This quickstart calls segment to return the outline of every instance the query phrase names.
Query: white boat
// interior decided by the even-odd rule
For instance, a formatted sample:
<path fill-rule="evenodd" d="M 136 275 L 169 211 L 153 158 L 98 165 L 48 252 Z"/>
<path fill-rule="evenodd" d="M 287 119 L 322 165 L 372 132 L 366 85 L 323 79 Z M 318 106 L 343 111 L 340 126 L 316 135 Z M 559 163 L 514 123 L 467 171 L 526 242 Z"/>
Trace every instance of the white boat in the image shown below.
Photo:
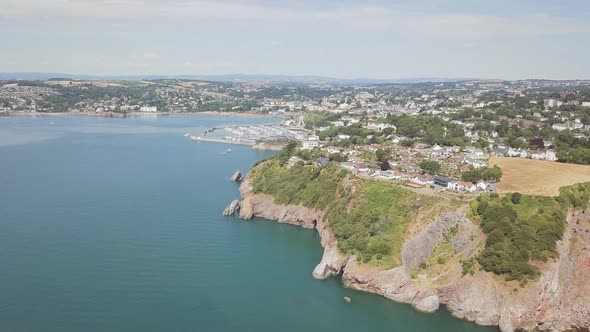
<path fill-rule="evenodd" d="M 191 134 L 187 133 L 183 136 L 185 137 L 189 137 L 190 135 Z"/>
<path fill-rule="evenodd" d="M 232 152 L 231 148 L 229 148 L 225 151 L 228 153 L 231 153 Z"/>
<path fill-rule="evenodd" d="M 190 138 L 192 140 L 196 141 L 201 139 L 201 137 L 196 137 L 191 135 Z"/>

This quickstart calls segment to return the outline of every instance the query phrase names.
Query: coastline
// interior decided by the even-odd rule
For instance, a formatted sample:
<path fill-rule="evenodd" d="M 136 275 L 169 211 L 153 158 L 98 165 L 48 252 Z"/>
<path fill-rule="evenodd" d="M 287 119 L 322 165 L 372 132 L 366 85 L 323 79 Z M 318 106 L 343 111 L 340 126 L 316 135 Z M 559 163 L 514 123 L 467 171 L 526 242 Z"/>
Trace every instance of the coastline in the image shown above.
<path fill-rule="evenodd" d="M 300 206 L 275 204 L 273 196 L 253 193 L 248 176 L 239 188 L 243 199 L 240 203 L 239 217 L 246 220 L 256 217 L 318 230 L 324 252 L 320 262 L 313 271 L 313 277 L 320 280 L 339 275 L 346 287 L 377 294 L 397 302 L 411 304 L 416 310 L 431 313 L 438 310 L 442 303 L 453 316 L 485 326 L 497 326 L 502 332 L 513 331 L 520 328 L 527 330 L 533 329 L 562 331 L 588 327 L 590 323 L 590 304 L 587 300 L 590 296 L 590 284 L 586 283 L 586 276 L 590 269 L 590 242 L 590 236 L 581 235 L 589 226 L 579 226 L 581 221 L 590 220 L 590 214 L 569 211 L 567 229 L 563 239 L 557 243 L 558 259 L 545 265 L 539 279 L 524 286 L 518 286 L 518 282 L 509 282 L 489 272 L 479 270 L 472 275 L 462 275 L 459 261 L 451 263 L 452 268 L 443 280 L 432 279 L 426 271 L 411 272 L 416 270 L 409 267 L 405 261 L 402 265 L 388 270 L 382 270 L 375 266 L 358 263 L 355 256 L 340 253 L 336 240 L 329 226 L 323 223 L 323 211 Z M 466 218 L 464 207 L 450 214 L 437 217 L 424 228 L 404 243 L 404 255 L 421 250 L 422 244 L 434 240 L 424 236 L 442 229 L 439 238 L 444 238 L 453 227 L 458 227 L 460 236 L 467 240 L 457 252 L 465 260 L 476 252 L 478 244 L 468 238 L 481 238 L 481 230 Z"/>
<path fill-rule="evenodd" d="M 132 112 L 126 113 L 128 117 L 153 116 L 157 116 L 164 115 L 162 116 L 181 115 L 197 115 L 220 116 L 245 117 L 252 118 L 282 118 L 265 114 L 250 112 L 228 112 L 206 111 L 203 112 L 185 112 L 181 113 L 173 112 L 158 112 L 154 113 L 138 112 Z M 80 116 L 103 117 L 107 117 L 111 114 L 115 114 L 114 118 L 122 118 L 122 113 L 102 112 L 97 113 L 95 112 L 30 112 L 8 111 L 8 116 Z"/>

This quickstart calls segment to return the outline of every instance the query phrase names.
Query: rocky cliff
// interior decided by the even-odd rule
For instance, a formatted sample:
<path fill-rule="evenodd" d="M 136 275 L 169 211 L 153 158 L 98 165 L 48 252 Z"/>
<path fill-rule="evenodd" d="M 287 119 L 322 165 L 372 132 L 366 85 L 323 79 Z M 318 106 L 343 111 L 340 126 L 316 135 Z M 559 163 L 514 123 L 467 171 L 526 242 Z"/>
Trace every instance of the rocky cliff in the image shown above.
<path fill-rule="evenodd" d="M 478 227 L 465 217 L 465 206 L 451 213 L 444 213 L 425 225 L 405 241 L 402 253 L 403 265 L 384 271 L 374 266 L 357 263 L 356 257 L 344 255 L 338 250 L 336 238 L 323 220 L 323 211 L 292 205 L 276 205 L 270 195 L 254 194 L 247 178 L 240 188 L 243 200 L 240 204 L 240 217 L 244 219 L 259 217 L 311 229 L 315 228 L 319 232 L 324 252 L 322 259 L 313 272 L 314 278 L 323 279 L 340 274 L 344 283 L 349 287 L 378 294 L 393 300 L 411 304 L 417 309 L 426 312 L 434 312 L 444 303 L 455 316 L 484 325 L 497 325 L 503 331 L 513 331 L 518 328 L 561 331 L 588 328 L 590 324 L 590 226 L 590 213 L 572 212 L 568 215 L 568 226 L 562 241 L 558 241 L 559 258 L 538 267 L 544 272 L 539 279 L 522 287 L 516 282 L 507 282 L 503 278 L 484 271 L 463 275 L 461 261 L 475 255 L 486 238 Z M 421 267 L 428 261 L 435 250 L 445 241 L 450 242 L 454 258 L 434 267 Z"/>

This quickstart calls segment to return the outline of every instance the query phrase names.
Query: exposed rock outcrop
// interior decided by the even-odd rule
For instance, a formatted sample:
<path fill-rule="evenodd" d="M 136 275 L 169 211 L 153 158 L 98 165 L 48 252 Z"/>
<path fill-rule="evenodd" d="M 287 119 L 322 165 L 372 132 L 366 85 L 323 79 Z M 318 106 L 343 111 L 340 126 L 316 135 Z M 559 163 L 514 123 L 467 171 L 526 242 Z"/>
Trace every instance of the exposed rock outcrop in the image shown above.
<path fill-rule="evenodd" d="M 236 171 L 232 176 L 230 179 L 232 182 L 236 182 L 241 181 L 242 177 L 242 172 L 241 174 L 240 170 L 236 170 Z"/>
<path fill-rule="evenodd" d="M 435 294 L 423 298 L 414 303 L 414 307 L 418 310 L 424 312 L 429 312 L 427 313 L 435 312 L 439 307 L 439 300 L 438 296 Z"/>
<path fill-rule="evenodd" d="M 240 211 L 240 203 L 238 200 L 234 200 L 229 204 L 223 212 L 223 216 L 230 216 L 234 215 Z"/>
<path fill-rule="evenodd" d="M 557 249 L 559 258 L 540 267 L 543 272 L 538 281 L 531 281 L 524 287 L 520 287 L 516 281 L 506 282 L 503 278 L 484 271 L 480 271 L 463 276 L 460 260 L 474 256 L 481 246 L 481 239 L 485 238 L 479 227 L 465 218 L 465 207 L 453 212 L 443 214 L 435 218 L 404 244 L 402 252 L 403 265 L 387 270 L 381 270 L 374 266 L 360 264 L 354 256 L 344 255 L 338 250 L 337 241 L 330 229 L 323 221 L 324 212 L 299 206 L 274 204 L 273 196 L 254 194 L 247 177 L 239 189 L 244 198 L 241 203 L 240 217 L 244 219 L 259 217 L 300 226 L 309 229 L 315 228 L 319 232 L 324 253 L 320 262 L 313 271 L 313 276 L 318 279 L 324 279 L 334 275 L 341 275 L 344 283 L 349 287 L 378 294 L 393 300 L 411 304 L 418 310 L 431 313 L 445 303 L 453 315 L 483 325 L 498 325 L 502 331 L 513 331 L 518 328 L 562 331 L 590 326 L 590 225 L 590 213 L 573 212 L 568 215 L 568 226 L 562 241 L 558 242 Z M 445 270 L 415 274 L 420 264 L 426 262 L 436 247 L 449 238 L 456 259 L 444 265 Z"/>
<path fill-rule="evenodd" d="M 405 244 L 402 255 L 404 265 L 413 270 L 417 269 L 421 263 L 426 262 L 434 249 L 444 240 L 446 236 L 453 228 L 475 226 L 465 216 L 465 207 L 457 211 L 442 214 L 429 224 L 419 233 Z M 462 239 L 457 242 L 455 251 L 460 251 L 468 242 Z"/>

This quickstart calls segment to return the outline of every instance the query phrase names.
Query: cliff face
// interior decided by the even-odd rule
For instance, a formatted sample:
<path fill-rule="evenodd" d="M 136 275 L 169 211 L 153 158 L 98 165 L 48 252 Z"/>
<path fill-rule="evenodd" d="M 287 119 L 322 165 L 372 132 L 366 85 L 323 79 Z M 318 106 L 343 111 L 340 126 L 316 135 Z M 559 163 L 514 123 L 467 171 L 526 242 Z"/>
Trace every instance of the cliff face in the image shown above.
<path fill-rule="evenodd" d="M 503 278 L 484 271 L 463 275 L 460 260 L 469 258 L 475 255 L 485 238 L 479 227 L 465 218 L 465 206 L 451 213 L 445 213 L 435 218 L 405 242 L 402 253 L 403 265 L 392 269 L 380 270 L 374 266 L 359 264 L 354 256 L 343 255 L 338 251 L 337 242 L 328 225 L 324 224 L 323 211 L 292 205 L 276 205 L 270 195 L 253 194 L 247 177 L 240 189 L 243 198 L 239 216 L 244 219 L 258 217 L 301 226 L 310 229 L 315 228 L 319 232 L 324 252 L 322 259 L 313 272 L 314 278 L 323 279 L 340 274 L 344 283 L 350 287 L 375 293 L 396 301 L 412 304 L 418 310 L 432 312 L 438 309 L 442 302 L 455 316 L 485 325 L 498 325 L 502 331 L 512 331 L 518 328 L 548 330 L 563 330 L 590 327 L 590 223 L 590 213 L 572 212 L 568 215 L 568 226 L 562 241 L 558 242 L 559 259 L 539 266 L 543 272 L 540 279 L 521 288 L 516 282 L 506 282 Z M 455 259 L 433 268 L 420 269 L 421 263 L 427 262 L 435 249 L 445 241 L 449 242 Z"/>
<path fill-rule="evenodd" d="M 274 199 L 269 195 L 254 195 L 247 179 L 240 187 L 240 192 L 244 198 L 240 205 L 240 218 L 248 220 L 254 217 L 259 217 L 283 223 L 296 225 L 310 229 L 316 229 L 320 235 L 321 243 L 324 248 L 324 253 L 321 261 L 313 271 L 313 276 L 317 279 L 325 279 L 333 275 L 340 274 L 348 258 L 341 254 L 338 249 L 336 240 L 329 227 L 323 223 L 324 212 L 319 210 L 306 208 L 301 206 L 289 205 L 286 206 L 274 204 Z"/>

